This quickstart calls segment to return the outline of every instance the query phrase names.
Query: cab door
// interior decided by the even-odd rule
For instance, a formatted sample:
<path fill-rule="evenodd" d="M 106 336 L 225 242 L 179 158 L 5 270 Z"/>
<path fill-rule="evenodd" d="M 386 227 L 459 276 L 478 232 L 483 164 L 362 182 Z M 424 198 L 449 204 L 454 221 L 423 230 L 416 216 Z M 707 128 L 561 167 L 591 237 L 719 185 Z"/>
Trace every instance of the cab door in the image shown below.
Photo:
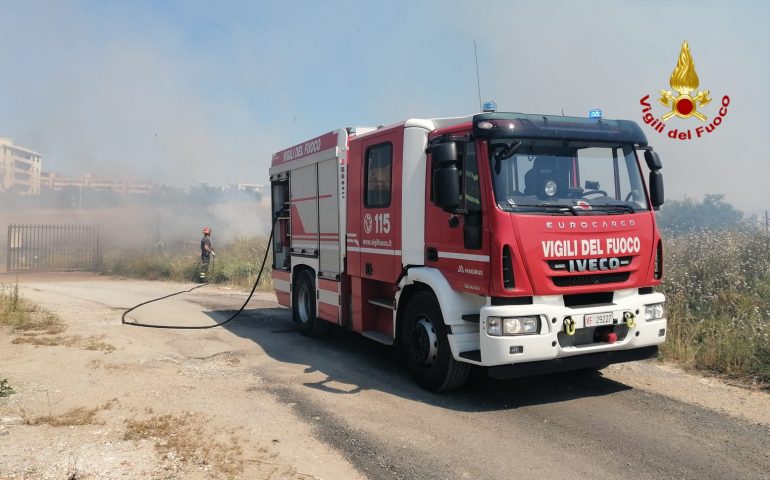
<path fill-rule="evenodd" d="M 402 145 L 403 145 L 402 128 L 390 132 L 364 139 L 360 143 L 362 161 L 360 174 L 361 196 L 358 236 L 360 251 L 360 274 L 362 278 L 391 283 L 395 283 L 401 270 L 401 193 L 400 189 Z"/>
<path fill-rule="evenodd" d="M 426 192 L 431 192 L 426 201 L 425 230 L 426 254 L 425 265 L 440 269 L 454 290 L 483 295 L 489 293 L 490 271 L 490 242 L 488 228 L 488 215 L 484 213 L 485 197 L 481 184 L 476 146 L 473 141 L 457 142 L 458 159 L 457 164 L 460 187 L 459 209 L 455 212 L 447 212 L 436 204 L 437 195 L 432 180 L 433 172 L 440 166 L 435 164 L 431 154 L 428 164 Z"/>

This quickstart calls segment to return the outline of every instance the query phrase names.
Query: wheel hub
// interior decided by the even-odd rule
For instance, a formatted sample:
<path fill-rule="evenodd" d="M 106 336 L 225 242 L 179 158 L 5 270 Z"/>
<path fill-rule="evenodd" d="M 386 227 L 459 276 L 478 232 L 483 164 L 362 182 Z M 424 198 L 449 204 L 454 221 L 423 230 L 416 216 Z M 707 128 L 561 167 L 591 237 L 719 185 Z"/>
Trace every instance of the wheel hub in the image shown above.
<path fill-rule="evenodd" d="M 438 341 L 434 326 L 428 318 L 424 317 L 412 324 L 409 337 L 410 342 L 409 351 L 411 359 L 416 363 L 427 368 L 431 367 L 435 362 L 437 357 Z"/>

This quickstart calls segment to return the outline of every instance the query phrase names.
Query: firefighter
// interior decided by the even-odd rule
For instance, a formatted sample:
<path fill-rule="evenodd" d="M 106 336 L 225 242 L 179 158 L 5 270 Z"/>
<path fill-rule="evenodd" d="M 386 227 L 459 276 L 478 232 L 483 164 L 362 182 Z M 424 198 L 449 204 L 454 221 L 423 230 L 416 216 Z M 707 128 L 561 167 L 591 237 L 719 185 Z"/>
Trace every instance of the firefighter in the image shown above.
<path fill-rule="evenodd" d="M 216 255 L 215 254 L 212 248 L 210 236 L 211 234 L 211 228 L 206 226 L 203 230 L 203 237 L 200 242 L 201 251 L 200 274 L 199 279 L 205 282 L 208 271 L 211 257 Z"/>

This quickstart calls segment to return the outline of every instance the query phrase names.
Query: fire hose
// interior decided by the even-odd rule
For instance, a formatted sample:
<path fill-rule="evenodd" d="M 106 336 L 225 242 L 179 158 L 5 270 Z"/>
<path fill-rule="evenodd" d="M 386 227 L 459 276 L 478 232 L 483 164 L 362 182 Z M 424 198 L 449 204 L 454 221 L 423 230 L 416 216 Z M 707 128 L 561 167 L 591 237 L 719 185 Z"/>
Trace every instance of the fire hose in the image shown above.
<path fill-rule="evenodd" d="M 131 312 L 145 305 L 163 300 L 178 295 L 191 292 L 195 290 L 210 285 L 208 284 L 202 284 L 189 289 L 180 291 L 146 301 L 138 304 L 126 310 L 122 315 L 121 319 L 123 325 L 162 329 L 172 329 L 199 330 L 213 328 L 222 326 L 230 322 L 241 314 L 251 299 L 261 279 L 267 259 L 274 233 L 275 226 L 280 215 L 276 215 L 272 225 L 261 266 L 253 286 L 246 300 L 238 310 L 224 321 L 210 325 L 202 326 L 174 325 L 162 325 L 141 323 L 137 321 L 127 321 L 126 317 Z"/>

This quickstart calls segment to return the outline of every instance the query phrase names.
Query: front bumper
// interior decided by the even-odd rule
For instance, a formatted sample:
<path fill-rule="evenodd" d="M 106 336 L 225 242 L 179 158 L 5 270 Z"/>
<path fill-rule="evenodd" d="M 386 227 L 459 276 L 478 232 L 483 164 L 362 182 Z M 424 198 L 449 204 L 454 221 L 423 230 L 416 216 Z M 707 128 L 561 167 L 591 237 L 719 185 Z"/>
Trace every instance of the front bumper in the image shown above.
<path fill-rule="evenodd" d="M 655 358 L 658 353 L 658 345 L 626 350 L 610 351 L 539 361 L 488 367 L 488 376 L 499 379 L 507 379 L 591 368 L 600 368 L 612 364 Z"/>
<path fill-rule="evenodd" d="M 639 294 L 637 289 L 615 291 L 613 302 L 609 304 L 580 307 L 565 307 L 562 296 L 534 297 L 532 305 L 483 306 L 480 311 L 480 320 L 477 328 L 454 328 L 448 339 L 456 360 L 484 366 L 508 366 L 534 362 L 544 362 L 576 357 L 590 358 L 599 362 L 595 365 L 580 366 L 578 358 L 566 362 L 556 361 L 559 367 L 551 371 L 568 370 L 606 365 L 623 361 L 636 360 L 635 356 L 653 357 L 658 346 L 665 341 L 667 326 L 666 318 L 645 322 L 644 315 L 645 305 L 665 302 L 665 297 L 662 293 Z M 488 317 L 528 316 L 537 314 L 541 320 L 539 333 L 535 335 L 511 336 L 491 336 L 486 333 L 486 322 Z M 585 315 L 612 312 L 616 322 L 613 326 L 618 335 L 618 340 L 613 343 L 591 340 L 594 329 L 585 325 Z M 567 337 L 564 332 L 564 318 L 569 316 L 575 321 L 576 335 Z M 629 354 L 597 355 L 612 352 L 620 352 L 642 349 L 646 347 L 656 348 Z M 632 312 L 635 316 L 632 326 L 623 319 L 623 312 Z M 511 370 L 523 371 L 527 369 L 518 367 Z"/>

